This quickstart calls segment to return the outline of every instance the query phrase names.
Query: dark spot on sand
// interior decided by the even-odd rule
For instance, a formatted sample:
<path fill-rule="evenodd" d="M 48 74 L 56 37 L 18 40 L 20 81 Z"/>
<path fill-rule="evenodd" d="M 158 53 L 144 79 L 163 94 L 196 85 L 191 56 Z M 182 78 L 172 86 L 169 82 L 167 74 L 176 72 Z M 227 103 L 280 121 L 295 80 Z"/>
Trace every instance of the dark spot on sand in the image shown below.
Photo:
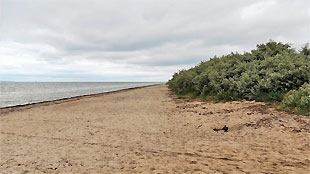
<path fill-rule="evenodd" d="M 212 129 L 217 132 L 218 131 L 224 130 L 222 131 L 227 132 L 228 132 L 228 127 L 225 125 L 224 127 L 220 129 L 216 128 Z"/>
<path fill-rule="evenodd" d="M 190 164 L 197 164 L 197 161 L 191 161 Z"/>

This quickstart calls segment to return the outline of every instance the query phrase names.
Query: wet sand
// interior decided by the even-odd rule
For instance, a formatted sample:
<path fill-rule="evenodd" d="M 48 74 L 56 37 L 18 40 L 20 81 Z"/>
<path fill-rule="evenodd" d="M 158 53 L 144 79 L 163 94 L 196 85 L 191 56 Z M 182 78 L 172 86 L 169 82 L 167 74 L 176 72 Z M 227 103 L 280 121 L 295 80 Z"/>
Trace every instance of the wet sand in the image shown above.
<path fill-rule="evenodd" d="M 310 117 L 289 114 L 266 107 L 264 103 L 252 102 L 242 102 L 210 103 L 177 99 L 170 92 L 165 85 L 147 87 L 117 92 L 38 104 L 0 110 L 0 174 L 13 173 L 127 173 L 220 173 L 226 174 L 239 173 L 307 173 L 310 169 Z M 214 131 L 213 128 L 220 129 L 227 125 L 228 131 Z"/>

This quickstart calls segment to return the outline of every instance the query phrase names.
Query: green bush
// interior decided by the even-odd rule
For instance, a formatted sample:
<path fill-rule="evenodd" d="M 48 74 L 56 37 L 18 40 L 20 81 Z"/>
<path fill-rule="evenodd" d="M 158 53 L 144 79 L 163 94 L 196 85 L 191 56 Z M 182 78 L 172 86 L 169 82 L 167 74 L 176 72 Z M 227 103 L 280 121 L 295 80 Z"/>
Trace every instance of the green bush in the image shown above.
<path fill-rule="evenodd" d="M 219 57 L 214 57 L 207 61 L 202 62 L 198 65 L 187 70 L 183 70 L 174 74 L 171 80 L 167 83 L 172 90 L 178 95 L 186 96 L 189 92 L 193 96 L 204 98 L 212 98 L 220 100 L 239 100 L 244 99 L 249 100 L 268 101 L 272 100 L 281 101 L 283 97 L 288 91 L 298 89 L 305 83 L 309 83 L 310 75 L 310 50 L 307 44 L 299 51 L 297 51 L 288 44 L 279 43 L 272 41 L 265 44 L 259 44 L 255 50 L 241 54 L 237 53 L 233 53 Z"/>
<path fill-rule="evenodd" d="M 305 84 L 297 90 L 292 90 L 287 93 L 282 101 L 281 106 L 283 108 L 288 111 L 292 111 L 296 113 L 308 115 L 310 115 L 310 84 Z"/>

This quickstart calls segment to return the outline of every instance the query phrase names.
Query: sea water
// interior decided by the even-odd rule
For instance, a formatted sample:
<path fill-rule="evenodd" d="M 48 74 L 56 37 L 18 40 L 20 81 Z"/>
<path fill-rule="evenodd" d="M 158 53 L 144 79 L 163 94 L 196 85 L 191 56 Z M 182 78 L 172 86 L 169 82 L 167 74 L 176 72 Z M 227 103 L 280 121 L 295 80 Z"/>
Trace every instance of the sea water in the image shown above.
<path fill-rule="evenodd" d="M 151 82 L 0 82 L 0 108 L 11 106 L 28 104 L 59 99 L 85 95 L 115 91 L 123 89 L 152 85 L 159 83 Z"/>

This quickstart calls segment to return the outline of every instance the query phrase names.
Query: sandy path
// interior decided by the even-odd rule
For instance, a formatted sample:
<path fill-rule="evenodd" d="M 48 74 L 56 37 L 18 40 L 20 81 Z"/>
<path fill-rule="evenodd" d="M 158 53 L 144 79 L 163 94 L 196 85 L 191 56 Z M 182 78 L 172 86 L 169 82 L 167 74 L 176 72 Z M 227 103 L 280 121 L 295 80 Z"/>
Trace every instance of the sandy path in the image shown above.
<path fill-rule="evenodd" d="M 169 92 L 165 85 L 160 85 L 121 92 L 108 94 L 96 97 L 87 97 L 67 102 L 61 102 L 57 104 L 41 105 L 23 110 L 6 113 L 2 110 L 0 114 L 0 173 L 125 173 L 251 173 L 307 173 L 310 169 L 310 117 L 291 115 L 266 108 L 255 102 L 207 103 L 174 99 Z M 228 132 L 221 131 L 215 132 L 212 128 L 219 128 L 228 125 Z"/>

